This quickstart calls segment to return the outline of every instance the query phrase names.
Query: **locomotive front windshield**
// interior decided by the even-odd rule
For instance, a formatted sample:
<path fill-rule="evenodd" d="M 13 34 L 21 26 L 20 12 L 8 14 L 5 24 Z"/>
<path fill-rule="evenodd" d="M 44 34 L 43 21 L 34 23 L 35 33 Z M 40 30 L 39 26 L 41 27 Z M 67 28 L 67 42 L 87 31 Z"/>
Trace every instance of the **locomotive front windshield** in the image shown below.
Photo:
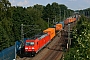
<path fill-rule="evenodd" d="M 26 42 L 26 46 L 33 46 L 34 44 L 34 42 Z"/>

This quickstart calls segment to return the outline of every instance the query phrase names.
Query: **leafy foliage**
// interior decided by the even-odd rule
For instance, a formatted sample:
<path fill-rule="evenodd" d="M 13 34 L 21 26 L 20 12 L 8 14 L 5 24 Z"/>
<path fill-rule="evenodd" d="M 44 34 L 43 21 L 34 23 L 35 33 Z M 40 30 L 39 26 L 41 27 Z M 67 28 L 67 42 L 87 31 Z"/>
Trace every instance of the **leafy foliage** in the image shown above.
<path fill-rule="evenodd" d="M 89 55 L 90 49 L 89 50 L 90 44 L 90 20 L 89 22 L 90 19 L 87 18 L 83 16 L 82 15 L 79 21 L 78 20 L 76 27 L 73 32 L 73 44 L 74 44 L 72 48 L 71 48 L 69 52 L 66 53 L 65 60 L 72 60 L 70 59 L 77 60 L 90 60 L 90 53 Z"/>
<path fill-rule="evenodd" d="M 56 3 L 57 2 L 53 2 L 51 5 L 49 4 L 46 5 L 46 7 L 44 7 L 43 14 L 43 16 L 42 16 L 45 21 L 49 21 L 48 20 L 49 17 L 50 25 L 51 27 L 53 23 L 54 25 L 53 20 L 55 22 L 59 22 L 64 20 L 66 18 L 70 16 L 71 16 L 74 11 L 70 9 L 68 9 L 65 5 Z"/>
<path fill-rule="evenodd" d="M 88 9 L 78 10 L 79 14 L 83 15 L 90 18 L 90 8 L 86 8 Z"/>
<path fill-rule="evenodd" d="M 47 23 L 41 18 L 42 14 L 42 12 L 38 10 L 39 9 L 35 7 L 36 8 L 30 7 L 25 8 L 17 6 L 15 7 L 16 6 L 11 7 L 11 5 L 9 1 L 7 0 L 0 0 L 0 48 L 1 46 L 0 50 L 2 50 L 7 47 L 11 46 L 15 44 L 15 40 L 16 41 L 21 39 L 21 31 L 20 33 L 21 29 L 21 24 L 28 25 L 40 25 L 36 28 L 34 29 L 42 29 L 42 30 L 47 28 Z M 25 39 L 27 36 L 29 38 L 34 35 L 40 32 L 41 31 L 35 31 L 31 32 L 31 30 L 29 33 L 25 35 Z M 35 28 L 33 27 L 25 27 L 24 29 L 24 33 L 25 32 L 29 30 Z M 38 6 L 36 5 L 38 8 L 39 5 Z M 41 5 L 40 6 L 41 8 Z M 43 8 L 42 9 L 43 11 Z"/>

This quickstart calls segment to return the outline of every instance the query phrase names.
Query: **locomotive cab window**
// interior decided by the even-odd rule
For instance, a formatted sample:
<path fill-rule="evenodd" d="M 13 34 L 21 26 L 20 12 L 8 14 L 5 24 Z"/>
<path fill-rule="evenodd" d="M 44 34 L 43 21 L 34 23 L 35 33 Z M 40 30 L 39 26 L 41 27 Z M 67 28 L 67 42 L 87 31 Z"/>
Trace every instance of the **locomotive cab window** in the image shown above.
<path fill-rule="evenodd" d="M 34 42 L 26 42 L 27 47 L 28 45 L 33 46 L 34 44 Z"/>

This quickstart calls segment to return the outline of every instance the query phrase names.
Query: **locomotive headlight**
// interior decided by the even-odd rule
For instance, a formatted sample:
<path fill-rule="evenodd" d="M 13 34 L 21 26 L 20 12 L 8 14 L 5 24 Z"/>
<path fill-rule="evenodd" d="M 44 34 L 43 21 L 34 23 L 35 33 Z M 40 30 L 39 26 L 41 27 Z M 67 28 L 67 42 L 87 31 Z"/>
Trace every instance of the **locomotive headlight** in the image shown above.
<path fill-rule="evenodd" d="M 24 48 L 27 49 L 29 48 Z"/>
<path fill-rule="evenodd" d="M 35 49 L 33 46 L 32 49 Z"/>

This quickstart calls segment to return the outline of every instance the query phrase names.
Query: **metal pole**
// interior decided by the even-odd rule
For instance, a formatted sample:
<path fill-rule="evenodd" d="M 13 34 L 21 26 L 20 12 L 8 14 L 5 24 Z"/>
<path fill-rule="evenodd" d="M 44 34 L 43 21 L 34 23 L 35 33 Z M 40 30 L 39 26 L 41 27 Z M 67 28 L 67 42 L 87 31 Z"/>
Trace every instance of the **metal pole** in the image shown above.
<path fill-rule="evenodd" d="M 48 19 L 48 29 L 49 27 L 49 17 Z"/>
<path fill-rule="evenodd" d="M 88 12 L 88 19 L 89 17 L 89 10 Z"/>
<path fill-rule="evenodd" d="M 71 15 L 71 10 L 69 15 L 70 17 Z"/>
<path fill-rule="evenodd" d="M 55 17 L 55 21 L 54 21 L 56 24 L 56 15 Z"/>
<path fill-rule="evenodd" d="M 53 20 L 53 25 L 55 22 L 53 18 Z"/>
<path fill-rule="evenodd" d="M 21 39 L 23 44 L 24 42 L 24 37 L 23 26 L 25 25 L 21 24 Z"/>
<path fill-rule="evenodd" d="M 70 35 L 70 24 L 68 24 L 68 40 L 69 48 L 71 44 Z"/>
<path fill-rule="evenodd" d="M 65 18 L 65 9 L 64 11 L 64 20 Z"/>
<path fill-rule="evenodd" d="M 60 22 L 61 20 L 61 10 L 60 12 Z"/>
<path fill-rule="evenodd" d="M 24 39 L 23 28 L 23 24 L 21 24 L 21 39 L 20 50 L 20 55 L 21 53 L 21 48 L 23 47 L 24 43 Z"/>
<path fill-rule="evenodd" d="M 85 15 L 85 12 L 83 10 L 83 15 Z"/>
<path fill-rule="evenodd" d="M 68 50 L 70 49 L 70 24 L 68 24 L 68 44 L 67 45 L 68 45 Z M 69 57 L 70 57 L 70 54 L 69 54 Z M 70 52 L 69 53 L 70 53 Z"/>
<path fill-rule="evenodd" d="M 59 15 L 60 15 L 59 19 L 60 17 L 60 22 L 61 20 L 61 10 Z"/>
<path fill-rule="evenodd" d="M 68 48 L 68 42 L 67 44 L 67 50 Z"/>
<path fill-rule="evenodd" d="M 15 43 L 15 60 L 16 60 L 16 41 Z"/>

